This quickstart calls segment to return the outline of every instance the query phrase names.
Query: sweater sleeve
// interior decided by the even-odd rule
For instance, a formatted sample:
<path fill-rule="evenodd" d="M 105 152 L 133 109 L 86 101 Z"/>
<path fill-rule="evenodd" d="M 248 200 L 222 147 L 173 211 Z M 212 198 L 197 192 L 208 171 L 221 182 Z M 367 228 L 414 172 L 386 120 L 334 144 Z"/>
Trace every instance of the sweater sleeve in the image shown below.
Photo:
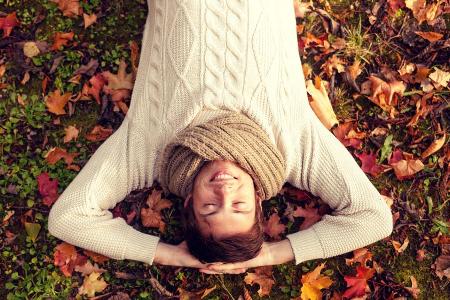
<path fill-rule="evenodd" d="M 309 110 L 299 132 L 299 147 L 296 153 L 298 160 L 288 175 L 288 181 L 299 189 L 306 190 L 319 197 L 333 209 L 333 214 L 322 216 L 322 220 L 307 229 L 286 236 L 290 241 L 294 252 L 296 264 L 309 260 L 330 257 L 346 253 L 380 240 L 390 235 L 393 228 L 392 213 L 380 194 L 364 173 L 348 151 L 332 133 L 325 128 L 313 112 Z"/>
<path fill-rule="evenodd" d="M 126 116 L 119 129 L 100 146 L 80 172 L 60 196 L 51 209 L 48 220 L 48 229 L 52 235 L 73 245 L 99 253 L 115 259 L 129 259 L 152 264 L 159 238 L 138 231 L 126 223 L 123 218 L 114 218 L 109 209 L 114 208 L 116 204 L 124 199 L 126 195 L 134 189 L 143 187 L 147 185 L 146 181 L 153 178 L 154 163 L 159 144 L 156 136 L 150 142 L 140 127 L 132 123 Z"/>

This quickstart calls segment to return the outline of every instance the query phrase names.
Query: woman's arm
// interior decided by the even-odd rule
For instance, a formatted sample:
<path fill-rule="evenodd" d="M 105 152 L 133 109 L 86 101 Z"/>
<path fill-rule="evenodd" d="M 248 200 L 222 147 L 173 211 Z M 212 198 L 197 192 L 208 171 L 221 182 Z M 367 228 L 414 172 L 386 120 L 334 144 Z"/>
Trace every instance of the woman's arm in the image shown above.
<path fill-rule="evenodd" d="M 342 254 L 373 243 L 390 235 L 393 228 L 392 215 L 390 209 L 382 198 L 380 194 L 361 169 L 348 151 L 331 132 L 326 129 L 310 109 L 299 130 L 298 141 L 298 160 L 288 177 L 288 181 L 299 189 L 306 190 L 319 197 L 335 211 L 331 215 L 322 216 L 322 220 L 305 230 L 287 236 L 291 243 L 297 264 L 307 260 L 330 257 Z"/>

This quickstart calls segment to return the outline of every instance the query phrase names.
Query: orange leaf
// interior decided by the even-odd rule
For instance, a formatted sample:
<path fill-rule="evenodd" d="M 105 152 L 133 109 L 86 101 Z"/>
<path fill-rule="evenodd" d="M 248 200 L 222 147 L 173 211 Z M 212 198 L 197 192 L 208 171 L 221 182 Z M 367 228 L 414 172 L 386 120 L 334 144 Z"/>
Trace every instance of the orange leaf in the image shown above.
<path fill-rule="evenodd" d="M 411 287 L 405 287 L 406 290 L 412 295 L 414 299 L 418 299 L 418 296 L 421 290 L 418 288 L 417 281 L 414 276 L 410 276 L 411 282 Z"/>
<path fill-rule="evenodd" d="M 285 224 L 280 224 L 279 221 L 280 221 L 280 217 L 275 213 L 270 216 L 270 217 L 268 221 L 265 225 L 265 233 L 272 238 L 276 240 L 277 240 L 281 239 L 280 234 L 284 232 L 286 228 Z"/>
<path fill-rule="evenodd" d="M 394 240 L 391 240 L 391 242 L 397 254 L 404 252 L 404 251 L 407 247 L 409 245 L 409 241 L 408 237 L 406 237 L 403 243 L 404 244 L 401 244 L 398 242 Z"/>
<path fill-rule="evenodd" d="M 415 174 L 419 172 L 424 169 L 424 165 L 420 160 L 408 159 L 403 159 L 399 161 L 394 163 L 390 163 L 390 164 L 393 168 L 396 176 L 399 180 L 408 179 L 412 177 Z"/>
<path fill-rule="evenodd" d="M 71 17 L 75 17 L 81 15 L 82 11 L 82 8 L 80 7 L 79 0 L 50 0 L 53 2 L 58 4 L 58 8 L 62 11 L 64 16 Z"/>
<path fill-rule="evenodd" d="M 334 135 L 335 135 L 342 144 L 346 147 L 352 147 L 356 149 L 361 149 L 362 147 L 362 140 L 365 136 L 364 132 L 355 131 L 354 123 L 352 122 L 346 122 L 341 124 L 340 124 L 332 130 Z"/>
<path fill-rule="evenodd" d="M 85 13 L 83 13 L 84 25 L 84 27 L 85 29 L 95 23 L 97 19 L 97 15 L 95 14 L 89 15 Z"/>
<path fill-rule="evenodd" d="M 99 263 L 103 263 L 109 260 L 109 257 L 102 255 L 92 251 L 86 250 L 84 250 L 83 253 L 92 259 L 94 262 Z"/>
<path fill-rule="evenodd" d="M 14 27 L 19 25 L 20 24 L 16 16 L 16 12 L 12 12 L 5 17 L 0 18 L 0 29 L 3 29 L 3 36 L 4 38 L 9 36 L 11 33 Z"/>
<path fill-rule="evenodd" d="M 69 153 L 64 149 L 56 147 L 55 147 L 51 149 L 50 149 L 45 156 L 46 161 L 51 165 L 53 165 L 57 163 L 60 159 L 64 159 L 64 160 L 67 165 L 71 165 L 72 164 L 74 159 L 78 154 L 79 153 Z"/>
<path fill-rule="evenodd" d="M 114 90 L 118 90 L 123 89 L 132 90 L 133 86 L 132 78 L 132 74 L 130 73 L 126 73 L 126 69 L 127 65 L 124 60 L 121 60 L 119 64 L 119 68 L 117 74 L 110 73 L 109 71 L 102 72 L 102 76 L 107 80 L 108 84 L 103 88 L 106 93 L 111 94 L 113 89 Z"/>
<path fill-rule="evenodd" d="M 80 265 L 84 265 L 88 259 L 84 256 L 78 255 L 74 246 L 65 242 L 64 242 L 56 246 L 54 254 L 54 264 L 59 267 L 61 271 L 66 277 L 70 277 L 73 271 L 75 266 Z"/>
<path fill-rule="evenodd" d="M 74 32 L 70 32 L 66 33 L 62 32 L 56 32 L 54 38 L 54 42 L 51 48 L 49 49 L 57 51 L 61 49 L 62 46 L 64 46 L 68 45 L 69 41 L 71 41 L 72 40 L 74 36 Z"/>
<path fill-rule="evenodd" d="M 255 273 L 249 273 L 248 272 L 243 281 L 247 284 L 252 285 L 256 283 L 260 286 L 259 290 L 258 291 L 259 296 L 261 297 L 269 295 L 272 288 L 273 284 L 275 284 L 275 281 L 272 276 L 272 266 L 263 266 L 265 267 L 261 267 L 255 268 Z"/>
<path fill-rule="evenodd" d="M 334 112 L 332 107 L 324 84 L 318 76 L 315 80 L 315 85 L 313 85 L 311 80 L 308 80 L 306 85 L 307 91 L 311 96 L 312 100 L 309 102 L 311 107 L 319 119 L 322 123 L 327 129 L 331 129 L 335 125 L 339 123 Z"/>
<path fill-rule="evenodd" d="M 366 266 L 366 262 L 372 260 L 372 253 L 366 248 L 361 248 L 353 251 L 353 253 L 354 257 L 350 259 L 345 259 L 347 265 L 349 266 L 357 262 L 359 262 L 361 266 Z"/>
<path fill-rule="evenodd" d="M 96 292 L 101 292 L 109 285 L 103 280 L 105 279 L 98 279 L 99 275 L 101 274 L 94 271 L 89 276 L 84 278 L 84 280 L 83 284 L 79 289 L 78 294 L 81 295 L 86 295 L 89 297 L 94 297 Z"/>
<path fill-rule="evenodd" d="M 434 140 L 428 148 L 421 154 L 421 158 L 423 159 L 427 157 L 440 150 L 443 146 L 445 142 L 446 138 L 446 134 L 444 132 L 444 134 L 440 139 Z"/>
<path fill-rule="evenodd" d="M 93 266 L 92 263 L 89 261 L 85 261 L 87 262 L 83 265 L 75 266 L 74 270 L 77 272 L 83 273 L 81 274 L 84 276 L 89 275 L 94 272 L 101 273 L 103 273 L 107 271 L 107 270 L 100 268 L 99 267 L 96 262 Z"/>
<path fill-rule="evenodd" d="M 64 139 L 64 143 L 67 143 L 78 138 L 79 130 L 75 127 L 71 125 L 64 129 L 65 133 Z"/>
<path fill-rule="evenodd" d="M 434 32 L 429 32 L 415 31 L 416 34 L 427 40 L 431 42 L 434 42 L 440 40 L 443 36 L 443 34 Z"/>
<path fill-rule="evenodd" d="M 335 70 L 339 73 L 341 73 L 345 71 L 345 67 L 344 64 L 346 63 L 335 55 L 334 55 L 324 63 L 321 67 L 321 69 L 325 71 L 325 72 L 330 78 L 333 74 L 333 70 Z"/>
<path fill-rule="evenodd" d="M 100 125 L 96 125 L 89 134 L 86 135 L 86 139 L 92 142 L 104 141 L 105 140 L 113 133 L 113 129 L 111 128 L 106 128 Z"/>
<path fill-rule="evenodd" d="M 324 276 L 320 275 L 321 270 L 324 268 L 325 264 L 323 263 L 318 266 L 312 271 L 302 276 L 301 280 L 302 284 L 301 293 L 301 300 L 317 300 L 322 299 L 322 289 L 330 287 L 333 282 L 328 276 Z"/>
<path fill-rule="evenodd" d="M 49 111 L 57 115 L 62 115 L 66 114 L 64 108 L 67 103 L 71 97 L 73 95 L 69 92 L 66 93 L 62 95 L 58 89 L 53 92 L 49 93 L 47 97 L 46 98 L 45 103 Z"/>
<path fill-rule="evenodd" d="M 172 202 L 168 200 L 161 197 L 162 191 L 157 190 L 153 190 L 151 194 L 148 197 L 146 202 L 149 208 L 145 208 L 141 209 L 141 220 L 144 227 L 159 228 L 160 232 L 164 232 L 165 224 L 162 218 L 161 213 L 162 209 L 168 208 L 172 206 Z"/>
<path fill-rule="evenodd" d="M 343 276 L 347 284 L 348 288 L 343 295 L 343 297 L 350 298 L 363 296 L 367 291 L 371 291 L 367 283 L 368 279 L 372 278 L 376 271 L 376 270 L 371 268 L 367 268 L 363 266 L 356 267 L 357 273 L 355 277 L 351 276 Z"/>
<path fill-rule="evenodd" d="M 376 104 L 380 107 L 385 111 L 389 112 L 390 115 L 393 119 L 397 113 L 396 107 L 398 103 L 398 95 L 402 96 L 406 88 L 406 86 L 403 82 L 394 80 L 388 83 L 379 78 L 375 76 L 371 75 L 369 79 L 372 94 L 369 98 L 372 102 Z"/>

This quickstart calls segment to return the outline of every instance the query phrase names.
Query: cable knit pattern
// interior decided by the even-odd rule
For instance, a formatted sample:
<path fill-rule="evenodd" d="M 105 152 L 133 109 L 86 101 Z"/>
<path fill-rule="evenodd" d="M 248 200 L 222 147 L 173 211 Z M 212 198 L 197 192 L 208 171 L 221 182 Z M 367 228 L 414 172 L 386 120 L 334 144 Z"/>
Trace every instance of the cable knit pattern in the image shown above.
<path fill-rule="evenodd" d="M 148 0 L 149 14 L 145 26 L 139 67 L 129 111 L 119 129 L 103 143 L 59 198 L 50 211 L 48 227 L 51 234 L 74 245 L 117 259 L 129 259 L 152 264 L 159 238 L 137 231 L 121 218 L 114 218 L 110 211 L 133 190 L 148 187 L 156 180 L 160 181 L 160 167 L 163 150 L 185 127 L 200 125 L 231 112 L 243 113 L 258 124 L 283 157 L 286 164 L 287 181 L 299 188 L 307 190 L 320 197 L 333 208 L 334 212 L 309 228 L 288 236 L 298 263 L 308 260 L 339 255 L 367 245 L 388 236 L 392 230 L 392 215 L 387 205 L 348 151 L 319 121 L 309 106 L 298 50 L 295 19 L 292 0 L 268 1 L 249 0 Z"/>

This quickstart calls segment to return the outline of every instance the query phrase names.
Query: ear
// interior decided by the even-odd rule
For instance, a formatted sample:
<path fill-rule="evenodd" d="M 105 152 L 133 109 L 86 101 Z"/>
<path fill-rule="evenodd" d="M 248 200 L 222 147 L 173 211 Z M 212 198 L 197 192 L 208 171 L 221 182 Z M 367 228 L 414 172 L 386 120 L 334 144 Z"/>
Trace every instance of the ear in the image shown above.
<path fill-rule="evenodd" d="M 187 208 L 188 204 L 192 197 L 192 193 L 189 193 L 186 198 L 184 202 L 184 208 Z"/>

